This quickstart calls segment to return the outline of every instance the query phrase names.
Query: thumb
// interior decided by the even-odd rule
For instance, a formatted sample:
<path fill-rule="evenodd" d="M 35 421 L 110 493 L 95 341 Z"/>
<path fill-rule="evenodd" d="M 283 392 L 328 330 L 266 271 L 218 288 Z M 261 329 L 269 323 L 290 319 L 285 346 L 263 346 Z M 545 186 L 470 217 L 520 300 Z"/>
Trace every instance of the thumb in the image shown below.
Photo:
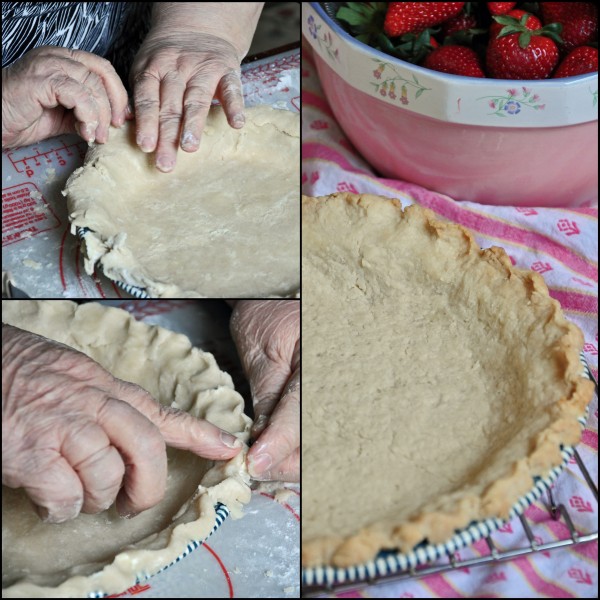
<path fill-rule="evenodd" d="M 300 346 L 298 341 L 295 345 L 290 365 L 284 361 L 278 362 L 270 360 L 266 354 L 261 354 L 257 360 L 250 365 L 249 378 L 254 408 L 254 422 L 251 432 L 251 437 L 256 440 L 266 427 L 280 399 L 288 392 L 291 384 L 298 385 L 299 377 Z"/>
<path fill-rule="evenodd" d="M 267 425 L 251 447 L 247 456 L 247 461 L 250 475 L 255 479 L 264 480 L 279 477 L 285 477 L 285 480 L 294 481 L 293 477 L 298 477 L 298 469 L 294 470 L 294 465 L 298 466 L 300 441 L 299 422 L 300 402 L 299 398 L 300 390 L 300 375 L 298 369 L 290 378 L 281 399 L 269 419 Z M 297 460 L 293 459 L 297 450 Z"/>
<path fill-rule="evenodd" d="M 243 442 L 231 434 L 205 420 L 197 418 L 179 409 L 164 406 L 157 402 L 144 390 L 135 385 L 120 381 L 121 398 L 130 404 L 150 420 L 160 431 L 167 445 L 176 448 L 190 451 L 202 457 L 214 460 L 227 460 L 237 455 L 243 446 Z"/>

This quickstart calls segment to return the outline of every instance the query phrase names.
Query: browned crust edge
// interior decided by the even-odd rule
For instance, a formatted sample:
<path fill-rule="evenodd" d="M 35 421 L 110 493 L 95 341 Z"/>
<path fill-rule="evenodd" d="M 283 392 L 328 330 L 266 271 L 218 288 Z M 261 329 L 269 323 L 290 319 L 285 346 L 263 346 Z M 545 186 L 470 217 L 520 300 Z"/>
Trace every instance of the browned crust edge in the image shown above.
<path fill-rule="evenodd" d="M 304 541 L 302 545 L 302 567 L 330 566 L 346 567 L 372 560 L 382 548 L 398 548 L 406 553 L 427 537 L 431 543 L 441 543 L 452 537 L 456 530 L 464 528 L 472 521 L 490 518 L 507 518 L 511 507 L 534 486 L 533 477 L 545 475 L 553 468 L 562 463 L 561 445 L 575 446 L 581 439 L 581 427 L 578 421 L 592 397 L 595 385 L 583 376 L 579 353 L 583 344 L 583 336 L 579 328 L 564 317 L 559 303 L 551 298 L 543 278 L 535 272 L 514 267 L 504 249 L 497 247 L 481 250 L 471 232 L 460 225 L 440 221 L 431 210 L 415 205 L 403 209 L 400 200 L 364 194 L 337 193 L 324 197 L 302 197 L 302 210 L 315 210 L 321 202 L 342 201 L 348 205 L 366 210 L 376 202 L 387 201 L 400 212 L 400 219 L 413 211 L 422 213 L 428 227 L 438 236 L 457 236 L 463 238 L 467 253 L 471 253 L 495 268 L 501 275 L 520 279 L 533 306 L 551 308 L 548 323 L 552 321 L 565 331 L 558 346 L 553 348 L 552 355 L 571 390 L 569 396 L 560 398 L 553 407 L 553 420 L 549 426 L 533 437 L 529 455 L 509 465 L 504 476 L 485 489 L 480 496 L 466 495 L 457 501 L 449 502 L 449 509 L 432 512 L 424 512 L 407 521 L 391 526 L 377 522 L 348 537 L 325 537 Z"/>

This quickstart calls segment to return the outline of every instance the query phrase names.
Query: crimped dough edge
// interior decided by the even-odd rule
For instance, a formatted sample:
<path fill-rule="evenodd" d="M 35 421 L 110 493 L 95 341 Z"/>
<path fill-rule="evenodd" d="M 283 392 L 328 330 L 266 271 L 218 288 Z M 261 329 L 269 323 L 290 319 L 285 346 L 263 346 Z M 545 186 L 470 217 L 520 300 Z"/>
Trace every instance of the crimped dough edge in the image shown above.
<path fill-rule="evenodd" d="M 383 202 L 397 210 L 399 219 L 417 215 L 424 220 L 429 233 L 440 238 L 454 238 L 460 241 L 459 246 L 467 254 L 491 265 L 499 277 L 519 279 L 530 300 L 535 293 L 535 301 L 530 302 L 533 310 L 542 311 L 549 308 L 551 315 L 544 327 L 556 326 L 563 331 L 558 347 L 552 347 L 555 371 L 563 372 L 570 391 L 569 395 L 558 399 L 552 408 L 552 421 L 548 427 L 531 435 L 529 456 L 520 457 L 506 466 L 505 475 L 486 488 L 481 495 L 444 496 L 443 501 L 447 503 L 442 509 L 433 511 L 424 510 L 407 520 L 396 522 L 392 526 L 387 522 L 375 521 L 351 536 L 326 536 L 302 541 L 302 564 L 304 568 L 321 566 L 348 567 L 372 560 L 382 549 L 399 549 L 403 552 L 409 552 L 426 538 L 431 543 L 443 543 L 472 522 L 492 518 L 506 519 L 511 509 L 519 499 L 533 488 L 533 477 L 543 476 L 562 463 L 561 446 L 575 446 L 581 440 L 581 426 L 578 420 L 584 413 L 594 391 L 593 383 L 583 376 L 579 353 L 583 345 L 583 334 L 577 326 L 565 319 L 559 303 L 551 298 L 543 278 L 535 272 L 514 267 L 503 248 L 480 249 L 471 232 L 462 226 L 439 220 L 433 211 L 414 204 L 403 209 L 400 200 L 367 194 L 336 193 L 323 197 L 302 196 L 303 226 L 305 215 L 314 215 L 327 202 L 339 203 L 341 211 L 362 211 L 364 219 Z M 310 252 L 310 248 L 303 247 L 303 252 Z"/>

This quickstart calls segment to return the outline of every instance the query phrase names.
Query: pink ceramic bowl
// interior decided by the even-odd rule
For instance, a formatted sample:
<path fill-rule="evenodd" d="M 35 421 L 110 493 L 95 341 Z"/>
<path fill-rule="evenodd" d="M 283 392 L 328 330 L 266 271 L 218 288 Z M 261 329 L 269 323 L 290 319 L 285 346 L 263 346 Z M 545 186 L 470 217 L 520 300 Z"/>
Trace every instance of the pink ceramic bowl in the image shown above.
<path fill-rule="evenodd" d="M 303 3 L 303 33 L 311 46 L 322 86 L 338 122 L 354 145 L 375 169 L 385 176 L 403 179 L 446 194 L 458 200 L 468 200 L 482 203 L 529 206 L 578 206 L 598 203 L 598 178 L 597 73 L 569 78 L 538 81 L 518 81 L 459 77 L 422 68 L 384 54 L 357 41 L 334 22 L 317 3 Z"/>

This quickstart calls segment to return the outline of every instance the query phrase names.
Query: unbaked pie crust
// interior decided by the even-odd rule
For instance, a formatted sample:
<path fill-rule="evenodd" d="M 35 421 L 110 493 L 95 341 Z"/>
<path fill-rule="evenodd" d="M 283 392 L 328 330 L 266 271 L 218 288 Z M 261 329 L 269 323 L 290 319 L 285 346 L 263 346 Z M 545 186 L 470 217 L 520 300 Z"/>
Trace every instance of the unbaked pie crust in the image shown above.
<path fill-rule="evenodd" d="M 593 384 L 583 377 L 579 354 L 584 340 L 579 329 L 564 318 L 558 303 L 550 297 L 543 279 L 536 273 L 515 268 L 501 248 L 480 249 L 471 234 L 462 227 L 439 221 L 431 211 L 414 205 L 403 210 L 400 201 L 369 195 L 336 194 L 321 198 L 303 197 L 302 271 L 303 275 L 303 448 L 302 452 L 303 498 L 303 567 L 326 565 L 345 567 L 372 559 L 382 549 L 412 550 L 420 542 L 442 543 L 471 522 L 492 517 L 506 518 L 515 502 L 532 488 L 534 476 L 541 476 L 562 462 L 561 445 L 577 445 L 581 431 L 578 421 L 593 393 Z"/>
<path fill-rule="evenodd" d="M 92 593 L 120 593 L 147 575 L 154 574 L 179 557 L 189 545 L 208 536 L 216 522 L 215 504 L 224 503 L 235 517 L 240 516 L 242 506 L 251 499 L 243 452 L 228 462 L 215 463 L 186 451 L 167 448 L 169 471 L 165 498 L 157 505 L 132 519 L 119 518 L 114 507 L 97 515 L 83 514 L 71 521 L 57 525 L 41 523 L 22 491 L 3 488 L 2 499 L 2 597 L 86 597 Z M 244 399 L 234 390 L 231 377 L 220 369 L 212 355 L 193 347 L 186 336 L 136 320 L 128 312 L 94 303 L 78 304 L 68 301 L 3 300 L 2 314 L 4 322 L 55 340 L 85 353 L 118 378 L 141 385 L 163 404 L 186 411 L 233 433 L 243 440 L 248 439 L 251 420 L 243 413 Z"/>
<path fill-rule="evenodd" d="M 153 164 L 154 156 L 142 153 L 134 142 L 135 128 L 132 123 L 110 131 L 110 140 L 105 144 L 94 144 L 88 149 L 84 165 L 70 176 L 63 193 L 67 199 L 72 232 L 86 231 L 82 239 L 85 270 L 90 276 L 99 263 L 105 275 L 118 282 L 143 289 L 149 297 L 202 297 L 215 298 L 282 297 L 295 296 L 299 290 L 300 216 L 297 200 L 299 193 L 298 166 L 300 149 L 299 114 L 264 106 L 246 108 L 246 124 L 241 130 L 231 128 L 222 109 L 214 106 L 208 115 L 199 150 L 193 153 L 179 152 L 174 170 L 168 174 L 159 172 Z"/>

